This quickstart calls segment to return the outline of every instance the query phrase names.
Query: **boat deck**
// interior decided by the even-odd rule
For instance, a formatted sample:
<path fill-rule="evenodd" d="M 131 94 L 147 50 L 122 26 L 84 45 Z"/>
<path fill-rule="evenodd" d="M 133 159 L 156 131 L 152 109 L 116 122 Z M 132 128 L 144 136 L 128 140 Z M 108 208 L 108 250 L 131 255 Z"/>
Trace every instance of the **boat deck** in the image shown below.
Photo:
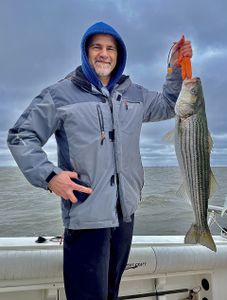
<path fill-rule="evenodd" d="M 186 298 L 195 289 L 199 293 L 192 299 L 211 299 L 226 300 L 225 286 L 227 281 L 227 240 L 220 236 L 215 236 L 214 239 L 217 246 L 217 252 L 215 253 L 203 246 L 197 245 L 184 245 L 184 236 L 134 236 L 129 260 L 122 279 L 119 299 L 153 299 L 152 295 L 159 293 L 161 299 L 173 300 Z M 62 245 L 59 240 L 52 237 L 46 237 L 45 243 L 35 243 L 37 237 L 23 237 L 13 238 L 0 238 L 0 300 L 65 300 L 63 285 L 62 270 Z"/>

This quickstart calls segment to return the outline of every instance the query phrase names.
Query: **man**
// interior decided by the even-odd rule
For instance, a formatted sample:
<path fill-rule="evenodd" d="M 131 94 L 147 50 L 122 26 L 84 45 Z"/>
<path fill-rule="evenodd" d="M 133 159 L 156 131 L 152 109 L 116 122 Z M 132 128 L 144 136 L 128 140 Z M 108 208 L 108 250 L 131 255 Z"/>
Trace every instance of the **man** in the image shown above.
<path fill-rule="evenodd" d="M 127 262 L 132 238 L 134 214 L 140 200 L 144 180 L 139 148 L 139 139 L 142 122 L 157 121 L 174 117 L 175 103 L 181 88 L 182 81 L 177 59 L 179 48 L 184 56 L 192 57 L 191 43 L 180 41 L 174 46 L 171 62 L 173 70 L 166 78 L 162 93 L 152 92 L 138 85 L 133 84 L 128 76 L 122 75 L 126 62 L 126 48 L 121 36 L 110 26 L 101 22 L 93 25 L 84 34 L 81 45 L 82 65 L 63 80 L 45 89 L 38 95 L 9 132 L 8 145 L 18 165 L 28 180 L 34 185 L 49 190 L 62 197 L 62 215 L 65 228 L 64 241 L 64 278 L 67 300 L 105 300 L 117 299 L 121 277 Z M 49 161 L 42 147 L 53 133 L 55 134 L 58 147 L 58 167 Z M 82 202 L 79 195 L 76 199 L 75 190 L 87 193 L 89 198 Z M 76 177 L 90 187 L 85 187 L 72 181 Z"/>

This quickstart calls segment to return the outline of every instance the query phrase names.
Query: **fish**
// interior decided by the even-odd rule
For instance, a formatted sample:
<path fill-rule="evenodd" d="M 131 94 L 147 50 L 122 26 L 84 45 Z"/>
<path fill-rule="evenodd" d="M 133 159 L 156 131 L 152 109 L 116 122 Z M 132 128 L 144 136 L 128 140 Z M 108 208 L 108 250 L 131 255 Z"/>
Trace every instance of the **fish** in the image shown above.
<path fill-rule="evenodd" d="M 175 105 L 176 121 L 174 137 L 175 151 L 183 179 L 183 183 L 178 191 L 178 195 L 185 195 L 190 201 L 193 209 L 195 220 L 186 234 L 184 240 L 185 244 L 202 244 L 216 253 L 217 249 L 209 228 L 207 219 L 208 209 L 208 200 L 217 188 L 217 182 L 210 166 L 210 154 L 212 149 L 213 143 L 208 127 L 205 107 L 205 103 L 201 81 L 199 77 L 195 77 L 190 79 L 185 79 L 182 84 L 182 88 Z"/>

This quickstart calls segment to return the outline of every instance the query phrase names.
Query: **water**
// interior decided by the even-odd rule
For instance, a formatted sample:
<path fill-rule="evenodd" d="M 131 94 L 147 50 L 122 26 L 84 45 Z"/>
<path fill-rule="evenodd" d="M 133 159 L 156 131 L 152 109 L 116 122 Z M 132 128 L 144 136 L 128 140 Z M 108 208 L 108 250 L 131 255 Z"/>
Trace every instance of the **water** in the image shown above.
<path fill-rule="evenodd" d="M 0 237 L 36 236 L 41 235 L 60 235 L 63 231 L 60 208 L 60 201 L 58 197 L 48 192 L 30 185 L 26 180 L 18 169 L 14 167 L 2 167 L 0 170 Z M 142 195 L 142 200 L 136 214 L 136 218 L 134 234 L 139 235 L 184 235 L 193 220 L 193 214 L 191 206 L 185 201 L 180 199 L 176 196 L 176 192 L 181 183 L 181 176 L 178 168 L 172 167 L 167 168 L 159 167 L 153 167 L 151 168 L 145 168 L 145 184 Z M 224 199 L 227 194 L 227 167 L 212 168 L 219 184 L 219 188 L 210 200 L 210 204 L 223 206 Z M 223 218 L 217 217 L 222 226 L 227 227 L 227 217 Z M 217 226 L 213 225 L 211 229 L 213 234 L 219 234 L 220 230 Z"/>

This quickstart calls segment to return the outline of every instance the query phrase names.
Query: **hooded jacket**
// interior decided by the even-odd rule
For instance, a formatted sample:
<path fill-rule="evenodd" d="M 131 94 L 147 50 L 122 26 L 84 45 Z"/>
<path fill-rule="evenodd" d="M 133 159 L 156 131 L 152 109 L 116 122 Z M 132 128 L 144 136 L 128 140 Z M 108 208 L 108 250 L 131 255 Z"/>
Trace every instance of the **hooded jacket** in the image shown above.
<path fill-rule="evenodd" d="M 161 93 L 148 90 L 139 85 L 133 84 L 128 76 L 122 75 L 126 60 L 126 48 L 119 34 L 109 26 L 100 22 L 88 29 L 81 42 L 82 65 L 63 80 L 45 89 L 35 98 L 16 123 L 9 131 L 8 140 L 8 145 L 19 167 L 27 179 L 35 186 L 48 189 L 48 178 L 53 172 L 57 174 L 63 170 L 76 171 L 82 180 L 92 187 L 93 192 L 85 202 L 78 202 L 74 204 L 67 200 L 62 199 L 62 215 L 65 228 L 76 229 L 113 227 L 118 226 L 117 205 L 117 199 L 119 198 L 124 220 L 130 222 L 130 216 L 135 212 L 141 197 L 141 192 L 144 182 L 144 177 L 140 154 L 139 141 L 142 123 L 168 119 L 174 117 L 174 106 L 182 85 L 180 70 L 174 69 L 172 74 L 168 74 Z M 89 64 L 86 49 L 86 43 L 89 37 L 96 33 L 109 33 L 117 40 L 119 59 L 107 89 L 103 88 L 101 83 Z M 56 137 L 58 152 L 58 167 L 50 161 L 42 148 L 52 134 Z"/>

